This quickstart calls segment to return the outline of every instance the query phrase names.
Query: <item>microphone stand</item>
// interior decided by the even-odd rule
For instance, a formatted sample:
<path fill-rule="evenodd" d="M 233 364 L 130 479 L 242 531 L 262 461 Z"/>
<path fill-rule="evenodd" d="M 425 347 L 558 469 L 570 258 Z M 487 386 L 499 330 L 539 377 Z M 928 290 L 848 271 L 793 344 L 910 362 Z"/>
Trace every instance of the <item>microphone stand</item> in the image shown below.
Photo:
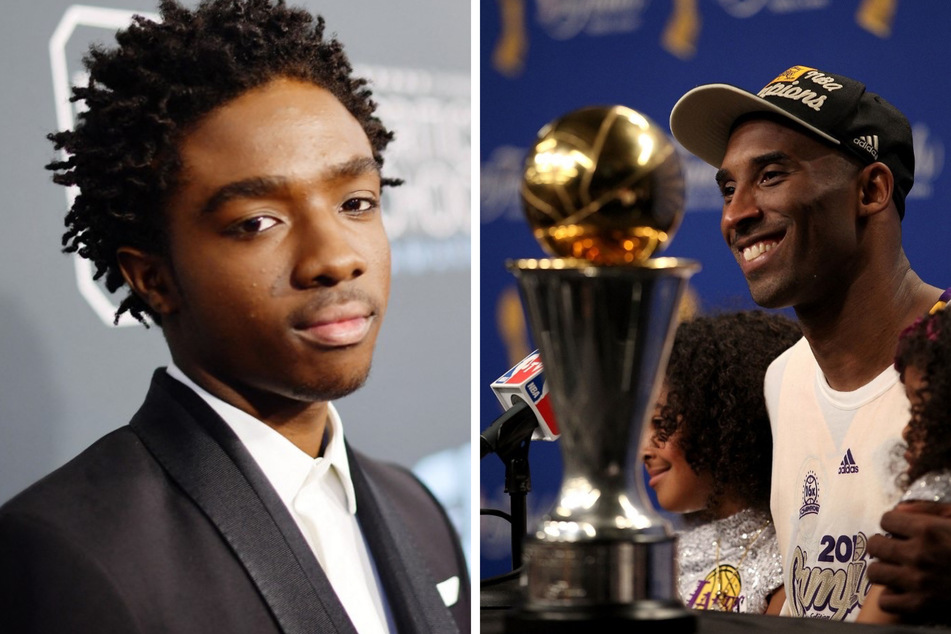
<path fill-rule="evenodd" d="M 505 517 L 511 521 L 512 572 L 481 581 L 480 608 L 510 608 L 517 604 L 520 595 L 517 584 L 522 562 L 523 539 L 527 531 L 527 495 L 531 490 L 531 478 L 528 457 L 532 433 L 537 425 L 534 415 L 527 406 L 510 408 L 506 414 L 511 413 L 504 423 L 495 428 L 497 432 L 493 449 L 505 466 L 505 491 L 510 497 L 510 516 L 498 511 L 482 510 L 483 514 Z"/>
<path fill-rule="evenodd" d="M 512 566 L 514 570 L 518 570 L 522 564 L 522 546 L 523 538 L 527 531 L 527 495 L 531 490 L 531 480 L 528 456 L 531 440 L 531 435 L 517 443 L 513 443 L 496 452 L 505 465 L 505 491 L 510 497 Z"/>

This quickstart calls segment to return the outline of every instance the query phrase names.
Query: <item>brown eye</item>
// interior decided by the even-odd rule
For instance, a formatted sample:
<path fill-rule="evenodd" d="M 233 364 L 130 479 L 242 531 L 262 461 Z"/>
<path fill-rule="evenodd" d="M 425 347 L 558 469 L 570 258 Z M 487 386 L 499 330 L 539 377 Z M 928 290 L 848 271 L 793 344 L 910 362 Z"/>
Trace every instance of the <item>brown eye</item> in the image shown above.
<path fill-rule="evenodd" d="M 359 215 L 374 211 L 378 208 L 379 204 L 375 198 L 367 197 L 357 197 L 346 200 L 342 206 L 342 210 L 348 214 Z"/>
<path fill-rule="evenodd" d="M 248 236 L 258 234 L 268 230 L 277 225 L 279 221 L 271 216 L 256 216 L 238 222 L 232 225 L 227 230 L 228 234 L 240 236 Z"/>

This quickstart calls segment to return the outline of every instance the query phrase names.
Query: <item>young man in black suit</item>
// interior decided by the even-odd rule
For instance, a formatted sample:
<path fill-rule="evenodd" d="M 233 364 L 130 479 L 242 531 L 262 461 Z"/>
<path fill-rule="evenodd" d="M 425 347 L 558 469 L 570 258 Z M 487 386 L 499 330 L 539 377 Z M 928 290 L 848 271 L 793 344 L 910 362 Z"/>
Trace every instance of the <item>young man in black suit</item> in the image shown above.
<path fill-rule="evenodd" d="M 373 461 L 348 447 L 331 401 L 360 388 L 367 375 L 389 291 L 389 249 L 380 211 L 381 186 L 399 184 L 381 176 L 382 152 L 393 136 L 376 117 L 365 82 L 355 78 L 338 42 L 323 38 L 323 21 L 266 0 L 207 0 L 191 11 L 170 0 L 161 3 L 162 23 L 140 19 L 117 37 L 117 50 L 93 50 L 87 60 L 90 83 L 74 92 L 88 106 L 75 130 L 50 135 L 68 157 L 51 165 L 56 182 L 81 188 L 67 219 L 66 250 L 91 259 L 111 291 L 129 287 L 119 310 L 161 325 L 174 364 L 156 372 L 144 404 L 128 425 L 112 433 L 0 509 L 0 630 L 23 632 L 449 632 L 470 630 L 468 583 L 463 555 L 444 512 L 421 485 L 403 469 Z"/>

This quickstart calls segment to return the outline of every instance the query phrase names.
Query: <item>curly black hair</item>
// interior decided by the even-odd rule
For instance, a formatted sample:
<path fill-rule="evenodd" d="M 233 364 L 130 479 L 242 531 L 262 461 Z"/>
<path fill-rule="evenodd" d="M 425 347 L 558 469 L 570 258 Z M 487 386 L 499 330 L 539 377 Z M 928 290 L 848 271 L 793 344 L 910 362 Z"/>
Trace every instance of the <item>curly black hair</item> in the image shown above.
<path fill-rule="evenodd" d="M 781 315 L 756 310 L 697 317 L 679 325 L 666 373 L 667 400 L 654 424 L 654 431 L 660 441 L 675 435 L 687 462 L 698 475 L 711 474 L 713 479 L 712 507 L 726 493 L 753 508 L 768 509 L 772 458 L 772 438 L 763 392 L 764 375 L 769 364 L 802 336 L 797 323 Z"/>
<path fill-rule="evenodd" d="M 161 22 L 157 23 L 137 15 L 128 29 L 116 33 L 118 47 L 110 50 L 94 45 L 83 61 L 90 75 L 87 86 L 73 88 L 73 101 L 85 101 L 86 110 L 79 114 L 76 129 L 48 135 L 57 150 L 64 150 L 67 158 L 47 164 L 58 184 L 78 187 L 80 191 L 65 219 L 67 229 L 62 240 L 65 253 L 77 253 L 95 263 L 95 280 L 105 276 L 105 287 L 113 293 L 125 284 L 116 257 L 118 247 L 128 246 L 159 254 L 166 252 L 164 208 L 181 175 L 180 142 L 201 117 L 245 92 L 280 77 L 308 81 L 331 92 L 363 126 L 377 162 L 382 166 L 382 153 L 393 137 L 374 114 L 376 107 L 365 79 L 356 78 L 338 40 L 324 38 L 324 20 L 303 10 L 286 7 L 281 0 L 204 0 L 192 11 L 172 0 L 160 1 Z M 142 322 L 145 314 L 158 324 L 157 315 L 131 290 L 116 311 L 116 322 L 126 310 Z M 399 180 L 386 178 L 383 185 L 399 185 Z"/>
<path fill-rule="evenodd" d="M 905 485 L 912 482 L 926 473 L 951 468 L 951 434 L 948 429 L 949 413 L 951 409 L 951 309 L 945 308 L 918 320 L 901 334 L 896 353 L 895 367 L 904 382 L 906 368 L 915 367 L 922 371 L 924 384 L 918 393 L 923 401 L 912 407 L 909 430 L 906 436 L 909 445 L 916 448 L 916 454 L 903 480 Z"/>

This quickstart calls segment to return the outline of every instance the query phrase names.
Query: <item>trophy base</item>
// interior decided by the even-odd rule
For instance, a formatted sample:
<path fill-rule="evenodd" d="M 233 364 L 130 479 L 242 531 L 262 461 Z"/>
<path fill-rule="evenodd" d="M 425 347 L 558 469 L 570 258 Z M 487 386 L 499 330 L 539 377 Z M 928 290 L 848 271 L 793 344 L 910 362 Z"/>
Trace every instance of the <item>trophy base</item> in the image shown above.
<path fill-rule="evenodd" d="M 675 601 L 661 601 L 647 600 L 625 605 L 562 609 L 531 610 L 521 609 L 506 618 L 506 631 L 530 634 L 550 634 L 575 633 L 583 631 L 594 631 L 600 634 L 616 632 L 665 632 L 690 633 L 696 631 L 696 619 L 693 613 Z"/>
<path fill-rule="evenodd" d="M 488 586 L 482 585 L 480 592 L 480 609 L 485 610 L 508 610 L 520 604 L 522 595 L 519 587 L 517 577 L 512 577 L 511 579 Z"/>
<path fill-rule="evenodd" d="M 634 533 L 624 540 L 597 540 L 585 542 L 561 543 L 529 538 L 525 542 L 521 584 L 525 593 L 524 607 L 528 612 L 551 613 L 575 610 L 588 612 L 616 606 L 676 604 L 675 565 L 676 538 L 672 536 Z"/>

